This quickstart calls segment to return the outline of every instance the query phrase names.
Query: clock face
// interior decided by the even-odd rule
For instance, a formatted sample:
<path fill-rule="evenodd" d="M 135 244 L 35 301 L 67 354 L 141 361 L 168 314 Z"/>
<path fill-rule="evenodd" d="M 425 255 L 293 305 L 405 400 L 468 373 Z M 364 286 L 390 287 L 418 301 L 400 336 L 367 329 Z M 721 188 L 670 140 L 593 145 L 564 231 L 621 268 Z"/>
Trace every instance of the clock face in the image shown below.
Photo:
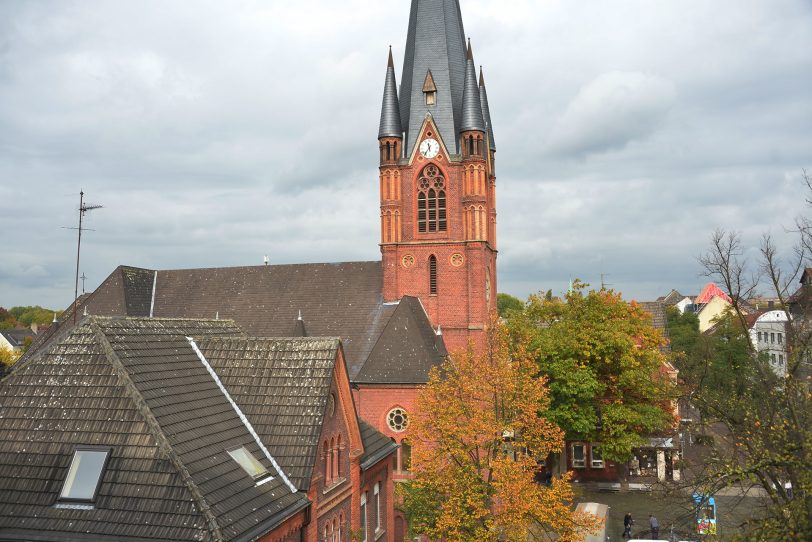
<path fill-rule="evenodd" d="M 440 145 L 436 140 L 432 138 L 428 138 L 423 141 L 420 145 L 419 149 L 421 154 L 426 158 L 431 159 L 438 155 L 440 149 Z"/>

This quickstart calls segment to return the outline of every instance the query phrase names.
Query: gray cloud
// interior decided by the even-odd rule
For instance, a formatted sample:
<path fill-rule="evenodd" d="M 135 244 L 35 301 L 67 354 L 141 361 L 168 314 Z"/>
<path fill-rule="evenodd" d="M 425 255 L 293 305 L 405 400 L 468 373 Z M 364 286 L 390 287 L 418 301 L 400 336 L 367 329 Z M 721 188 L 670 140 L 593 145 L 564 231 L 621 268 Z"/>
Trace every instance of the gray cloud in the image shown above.
<path fill-rule="evenodd" d="M 60 228 L 75 225 L 79 188 L 106 207 L 89 215 L 81 266 L 92 289 L 119 263 L 158 268 L 260 264 L 265 253 L 275 262 L 378 259 L 377 130 L 387 48 L 392 43 L 399 77 L 410 3 L 301 1 L 210 2 L 1 2 L 0 20 L 0 221 L 13 242 L 0 261 L 0 306 L 35 303 L 56 307 L 67 306 L 73 293 L 75 231 Z M 584 1 L 512 0 L 509 5 L 491 0 L 461 0 L 462 12 L 478 63 L 483 64 L 498 147 L 499 289 L 520 296 L 544 288 L 562 291 L 572 276 L 598 284 L 601 276 L 631 298 L 652 298 L 674 287 L 691 293 L 704 283 L 695 260 L 716 226 L 741 231 L 747 242 L 756 244 L 763 230 L 779 235 L 803 209 L 800 169 L 812 169 L 812 32 L 812 7 L 804 0 L 751 1 Z"/>

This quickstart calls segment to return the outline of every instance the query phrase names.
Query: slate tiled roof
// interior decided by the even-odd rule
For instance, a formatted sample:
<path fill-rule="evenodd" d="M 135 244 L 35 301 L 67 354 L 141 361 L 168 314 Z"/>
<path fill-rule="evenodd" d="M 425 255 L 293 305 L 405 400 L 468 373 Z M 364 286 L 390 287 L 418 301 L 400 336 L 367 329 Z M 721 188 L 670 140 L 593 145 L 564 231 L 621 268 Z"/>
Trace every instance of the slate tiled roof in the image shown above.
<path fill-rule="evenodd" d="M 216 316 L 234 319 L 247 334 L 258 337 L 289 337 L 300 310 L 310 337 L 341 337 L 351 378 L 355 375 L 368 355 L 394 308 L 382 303 L 382 275 L 381 262 L 348 262 L 200 269 L 158 271 L 154 312 L 155 316 L 210 318 Z"/>
<path fill-rule="evenodd" d="M 652 318 L 652 325 L 661 331 L 665 339 L 669 339 L 669 333 L 666 312 L 666 305 L 660 301 L 655 301 L 651 302 L 637 302 Z M 662 349 L 666 352 L 670 351 L 670 346 L 667 345 Z"/>
<path fill-rule="evenodd" d="M 0 383 L 0 500 L 0 538 L 30 538 L 33 531 L 53 540 L 91 539 L 232 540 L 250 539 L 308 505 L 305 495 L 292 492 L 267 458 L 194 351 L 186 336 L 242 336 L 233 322 L 156 319 L 115 319 L 91 317 L 42 355 L 31 360 Z M 93 510 L 54 507 L 76 445 L 104 445 L 113 448 Z M 239 445 L 245 445 L 275 477 L 259 487 L 225 452 Z"/>
<path fill-rule="evenodd" d="M 401 125 L 407 132 L 407 139 L 404 143 L 406 155 L 410 155 L 416 143 L 419 131 L 427 113 L 431 114 L 443 140 L 450 152 L 459 153 L 459 133 L 462 121 L 462 107 L 466 62 L 465 36 L 458 0 L 412 0 L 400 90 Z M 436 105 L 426 106 L 422 83 L 430 69 L 437 89 Z"/>
<path fill-rule="evenodd" d="M 376 464 L 382 459 L 396 452 L 398 445 L 393 441 L 380 432 L 370 424 L 359 418 L 359 426 L 364 449 L 364 454 L 361 459 L 360 465 L 362 469 L 367 469 Z"/>
<path fill-rule="evenodd" d="M 317 455 L 325 408 L 333 379 L 333 372 L 339 352 L 339 341 L 333 338 L 266 339 L 211 338 L 199 342 L 200 350 L 215 369 L 231 395 L 252 423 L 255 429 L 294 484 L 300 489 L 308 490 Z"/>
<path fill-rule="evenodd" d="M 231 318 L 249 335 L 259 337 L 324 336 L 341 338 L 350 379 L 354 382 L 366 361 L 377 364 L 382 356 L 389 356 L 400 364 L 392 364 L 387 371 L 374 372 L 382 378 L 392 376 L 401 365 L 406 374 L 393 376 L 392 382 L 426 382 L 420 379 L 427 375 L 426 363 L 445 351 L 441 340 L 431 339 L 431 326 L 424 314 L 417 314 L 412 327 L 392 326 L 383 338 L 382 334 L 399 304 L 383 303 L 381 261 L 366 262 L 323 263 L 156 271 L 119 266 L 95 292 L 79 304 L 79 313 L 126 316 L 131 308 L 140 314 L 154 295 L 153 313 L 155 317 L 202 318 Z M 47 341 L 36 341 L 26 357 L 33 357 L 51 342 L 65 335 L 72 326 L 71 316 L 67 313 L 49 332 Z M 411 337 L 418 338 L 417 342 L 394 336 L 396 329 Z M 419 307 L 419 300 L 405 302 L 410 308 Z M 301 312 L 302 324 L 296 321 Z"/>
<path fill-rule="evenodd" d="M 353 381 L 361 383 L 397 383 L 410 384 L 427 382 L 430 369 L 439 364 L 447 354 L 442 338 L 436 335 L 418 298 L 409 296 L 404 296 L 391 317 L 363 367 Z"/>

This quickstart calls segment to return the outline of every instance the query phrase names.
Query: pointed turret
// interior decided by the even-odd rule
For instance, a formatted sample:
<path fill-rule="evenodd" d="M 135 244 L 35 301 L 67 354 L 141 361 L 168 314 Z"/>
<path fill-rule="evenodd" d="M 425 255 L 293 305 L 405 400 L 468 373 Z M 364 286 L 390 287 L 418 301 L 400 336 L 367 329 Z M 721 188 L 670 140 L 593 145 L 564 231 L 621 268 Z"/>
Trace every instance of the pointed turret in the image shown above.
<path fill-rule="evenodd" d="M 412 0 L 400 90 L 400 106 L 402 127 L 407 132 L 407 139 L 404 143 L 406 157 L 412 153 L 427 113 L 431 116 L 446 147 L 453 153 L 459 152 L 458 136 L 462 121 L 462 102 L 466 62 L 466 51 L 463 26 L 458 0 Z M 423 89 L 429 71 L 437 91 L 430 97 Z"/>
<path fill-rule="evenodd" d="M 465 79 L 462 106 L 462 121 L 460 129 L 461 132 L 475 130 L 485 132 L 486 128 L 480 96 L 480 90 L 477 83 L 475 67 L 473 61 L 473 55 L 470 40 L 469 38 L 468 43 L 466 64 L 465 71 Z"/>
<path fill-rule="evenodd" d="M 301 310 L 299 310 L 297 319 L 292 330 L 291 335 L 293 337 L 308 337 L 302 315 Z"/>
<path fill-rule="evenodd" d="M 490 151 L 495 149 L 493 130 L 489 109 L 487 95 L 482 67 L 480 66 L 479 86 L 480 100 L 482 108 L 482 114 L 487 127 Z"/>
<path fill-rule="evenodd" d="M 383 97 L 378 138 L 389 137 L 396 137 L 401 138 L 403 133 L 400 115 L 400 108 L 398 98 L 396 81 L 391 47 L 390 45 Z"/>

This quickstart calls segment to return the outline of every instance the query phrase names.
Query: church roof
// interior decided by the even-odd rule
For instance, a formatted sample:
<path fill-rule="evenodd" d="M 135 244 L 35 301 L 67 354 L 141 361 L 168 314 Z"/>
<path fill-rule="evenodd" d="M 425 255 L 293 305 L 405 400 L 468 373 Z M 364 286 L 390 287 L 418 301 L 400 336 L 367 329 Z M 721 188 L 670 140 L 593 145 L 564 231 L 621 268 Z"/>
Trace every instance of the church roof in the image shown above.
<path fill-rule="evenodd" d="M 427 114 L 431 115 L 447 148 L 459 154 L 459 133 L 462 125 L 466 62 L 465 34 L 458 0 L 412 0 L 400 90 L 400 112 L 402 128 L 407 132 L 407 140 L 404 144 L 406 155 L 410 154 L 415 146 L 418 133 Z M 423 91 L 423 84 L 430 69 L 437 91 L 435 105 L 427 105 Z"/>
<path fill-rule="evenodd" d="M 488 130 L 489 147 L 491 150 L 495 150 L 495 143 L 491 118 L 489 108 L 487 94 L 482 67 L 480 67 L 479 85 L 481 108 L 482 106 L 482 114 Z"/>
<path fill-rule="evenodd" d="M 32 532 L 46 535 L 48 540 L 249 540 L 268 531 L 309 504 L 305 494 L 293 491 L 265 453 L 186 337 L 242 336 L 232 321 L 88 317 L 47 351 L 18 368 L 0 384 L 0 433 L 0 539 L 30 539 Z M 101 473 L 98 493 L 91 507 L 58 501 L 76 448 L 89 445 L 108 451 L 109 457 Z M 273 477 L 259 486 L 226 451 L 243 445 Z"/>
<path fill-rule="evenodd" d="M 476 76 L 476 71 L 473 60 L 473 56 L 470 39 L 468 43 L 465 72 L 463 97 L 462 106 L 462 118 L 460 130 L 463 131 L 473 130 L 486 131 L 485 121 L 483 117 L 483 111 L 480 96 L 480 90 Z"/>
<path fill-rule="evenodd" d="M 418 298 L 404 295 L 380 336 L 368 358 L 353 381 L 360 383 L 392 383 L 403 384 L 424 383 L 428 381 L 428 374 L 431 368 L 439 364 L 447 354 L 443 341 L 432 328 L 423 306 Z"/>
<path fill-rule="evenodd" d="M 400 108 L 398 98 L 397 89 L 392 52 L 390 47 L 385 81 L 381 113 L 378 137 L 402 137 L 402 126 L 400 116 Z"/>
<path fill-rule="evenodd" d="M 78 305 L 78 312 L 104 316 L 127 316 L 130 309 L 141 313 L 148 305 L 154 317 L 233 319 L 248 335 L 256 337 L 281 337 L 302 336 L 296 323 L 300 312 L 306 325 L 306 335 L 312 337 L 336 337 L 341 339 L 350 380 L 354 380 L 378 343 L 378 352 L 402 350 L 397 354 L 398 359 L 411 360 L 404 364 L 404 379 L 413 379 L 416 373 L 410 367 L 434 358 L 436 346 L 425 338 L 433 332 L 418 300 L 406 300 L 404 311 L 420 311 L 415 319 L 422 331 L 402 328 L 405 337 L 395 338 L 393 328 L 382 343 L 382 334 L 399 305 L 383 302 L 382 289 L 383 281 L 381 261 L 300 264 L 170 270 L 151 270 L 120 266 L 91 294 Z M 69 315 L 63 317 L 49 334 L 49 340 L 35 341 L 24 359 L 35 357 L 49 344 L 68 333 L 73 325 Z M 149 303 L 128 301 L 149 298 Z M 414 344 L 406 336 L 421 339 Z"/>

